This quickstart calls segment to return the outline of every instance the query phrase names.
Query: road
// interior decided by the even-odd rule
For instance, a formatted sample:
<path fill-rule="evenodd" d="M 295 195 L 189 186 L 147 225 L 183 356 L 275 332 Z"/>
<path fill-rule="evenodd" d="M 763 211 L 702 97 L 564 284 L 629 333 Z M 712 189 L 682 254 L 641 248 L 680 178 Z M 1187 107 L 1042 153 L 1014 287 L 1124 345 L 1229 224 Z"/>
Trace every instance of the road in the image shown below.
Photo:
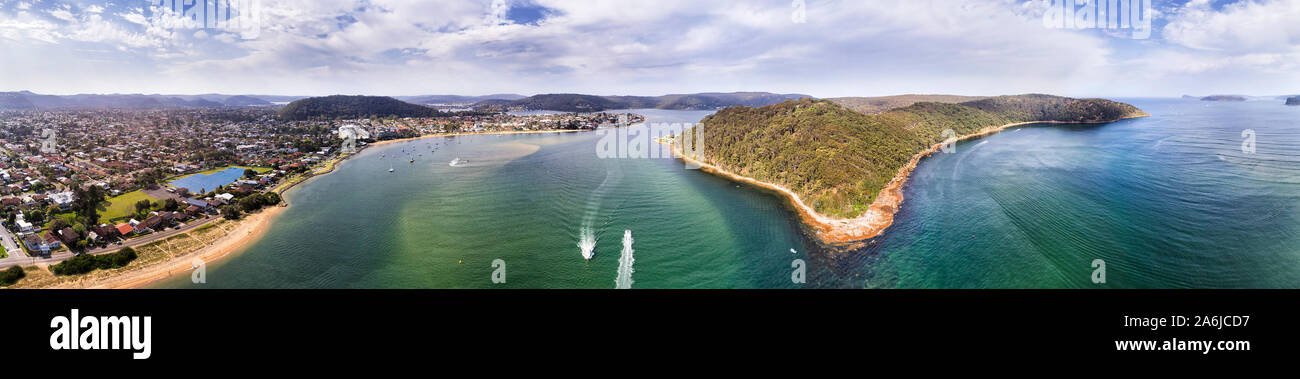
<path fill-rule="evenodd" d="M 124 247 L 137 247 L 179 234 L 184 233 L 211 222 L 221 219 L 221 216 L 205 215 L 204 218 L 187 222 L 179 230 L 171 229 L 161 232 L 156 232 L 145 236 L 123 241 L 123 245 L 110 244 L 106 247 L 85 250 L 85 254 L 103 254 L 115 252 Z M 0 268 L 5 268 L 16 265 L 30 265 L 40 263 L 56 263 L 70 258 L 75 255 L 67 249 L 52 253 L 50 257 L 29 257 L 23 254 L 21 249 L 16 245 L 18 242 L 11 232 L 4 228 L 0 229 L 4 229 L 0 234 L 4 241 L 5 247 L 11 257 L 0 260 Z M 14 248 L 10 249 L 9 243 L 14 243 Z M 23 257 L 19 259 L 13 259 L 16 255 Z"/>
<path fill-rule="evenodd" d="M 7 267 L 16 264 L 21 264 L 30 262 L 31 258 L 29 258 L 18 244 L 17 237 L 10 232 L 7 228 L 0 227 L 0 243 L 4 248 L 8 256 L 0 260 L 0 267 Z"/>

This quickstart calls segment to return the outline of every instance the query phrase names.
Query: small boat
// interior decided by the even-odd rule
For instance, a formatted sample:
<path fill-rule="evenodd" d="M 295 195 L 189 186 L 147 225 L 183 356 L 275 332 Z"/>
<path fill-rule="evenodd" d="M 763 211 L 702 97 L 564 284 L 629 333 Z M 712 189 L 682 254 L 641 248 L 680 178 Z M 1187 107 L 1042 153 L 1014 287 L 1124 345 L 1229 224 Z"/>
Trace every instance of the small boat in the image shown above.
<path fill-rule="evenodd" d="M 452 161 L 448 165 L 454 167 L 468 162 L 457 157 Z"/>

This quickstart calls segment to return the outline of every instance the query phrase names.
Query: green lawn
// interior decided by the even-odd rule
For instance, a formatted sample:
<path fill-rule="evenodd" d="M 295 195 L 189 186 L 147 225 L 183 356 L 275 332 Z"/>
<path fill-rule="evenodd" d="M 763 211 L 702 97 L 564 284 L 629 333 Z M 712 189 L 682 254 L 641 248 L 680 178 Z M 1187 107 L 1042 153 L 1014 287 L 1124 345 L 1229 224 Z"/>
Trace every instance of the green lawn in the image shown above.
<path fill-rule="evenodd" d="M 0 246 L 0 259 L 5 258 L 7 257 L 7 253 L 6 249 L 2 246 Z"/>
<path fill-rule="evenodd" d="M 110 220 L 132 216 L 136 213 L 135 207 L 135 203 L 146 199 L 154 203 L 161 200 L 138 190 L 115 197 L 111 198 L 100 204 L 98 210 L 102 221 L 106 222 Z"/>
<path fill-rule="evenodd" d="M 50 224 L 56 219 L 62 219 L 69 225 L 75 224 L 76 216 L 75 212 L 62 212 L 51 215 L 47 215 L 47 221 L 44 227 L 46 229 L 48 229 Z"/>

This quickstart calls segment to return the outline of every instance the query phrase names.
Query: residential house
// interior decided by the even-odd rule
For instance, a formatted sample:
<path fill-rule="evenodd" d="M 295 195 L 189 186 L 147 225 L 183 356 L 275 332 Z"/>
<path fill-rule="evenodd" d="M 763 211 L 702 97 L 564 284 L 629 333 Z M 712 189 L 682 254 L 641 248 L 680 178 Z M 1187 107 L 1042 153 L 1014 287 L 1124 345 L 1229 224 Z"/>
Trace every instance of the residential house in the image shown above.
<path fill-rule="evenodd" d="M 116 224 L 115 228 L 118 232 L 118 236 L 119 235 L 124 237 L 129 235 L 135 231 L 132 225 L 127 223 Z"/>
<path fill-rule="evenodd" d="M 66 192 L 56 193 L 49 196 L 50 201 L 56 205 L 58 205 L 61 210 L 65 211 L 70 210 L 72 206 L 74 201 L 74 197 L 73 193 L 69 191 L 64 191 Z"/>
<path fill-rule="evenodd" d="M 70 245 L 81 238 L 79 234 L 70 227 L 66 227 L 59 231 L 58 232 L 58 236 L 61 241 L 66 245 Z"/>

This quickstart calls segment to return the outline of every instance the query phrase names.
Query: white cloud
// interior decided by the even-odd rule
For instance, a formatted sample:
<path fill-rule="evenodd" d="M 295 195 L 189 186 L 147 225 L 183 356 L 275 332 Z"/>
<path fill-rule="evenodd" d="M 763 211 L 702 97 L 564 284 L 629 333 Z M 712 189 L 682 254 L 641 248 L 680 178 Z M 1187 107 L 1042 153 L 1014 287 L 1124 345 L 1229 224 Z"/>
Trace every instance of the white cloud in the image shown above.
<path fill-rule="evenodd" d="M 57 9 L 49 12 L 51 16 L 61 20 L 69 22 L 76 21 L 76 17 L 66 8 Z"/>
<path fill-rule="evenodd" d="M 1193 0 L 1172 14 L 1163 32 L 1166 41 L 1197 49 L 1231 52 L 1284 52 L 1295 51 L 1300 44 L 1300 1 L 1280 0 L 1245 1 L 1223 5 L 1219 11 L 1214 10 L 1208 0 Z"/>
<path fill-rule="evenodd" d="M 29 13 L 25 12 L 19 12 L 13 17 L 8 17 L 4 14 L 0 12 L 0 37 L 11 41 L 18 42 L 29 40 L 45 43 L 56 43 L 61 36 L 58 30 L 58 26 L 51 22 L 35 17 Z"/>
<path fill-rule="evenodd" d="M 1170 22 L 1152 41 L 1134 41 L 1097 31 L 1046 29 L 1041 23 L 1044 2 L 1009 0 L 939 0 L 807 1 L 806 23 L 792 23 L 789 0 L 639 0 L 539 0 L 419 2 L 400 0 L 343 1 L 283 0 L 264 1 L 258 38 L 244 40 L 230 30 L 184 28 L 149 19 L 138 10 L 109 6 L 104 18 L 87 8 L 79 21 L 62 25 L 52 20 L 1 16 L 0 41 L 57 43 L 66 40 L 101 44 L 124 51 L 119 58 L 148 68 L 148 80 L 118 79 L 119 92 L 243 92 L 309 94 L 352 93 L 390 94 L 523 92 L 582 92 L 604 94 L 653 94 L 701 91 L 760 90 L 831 96 L 931 92 L 978 94 L 1041 92 L 1064 94 L 1133 94 L 1171 82 L 1205 81 L 1200 75 L 1233 75 L 1250 83 L 1251 74 L 1270 75 L 1296 67 L 1298 33 L 1287 21 L 1299 19 L 1297 1 L 1259 1 L 1213 9 L 1199 0 L 1186 6 L 1159 10 Z M 534 5 L 549 8 L 549 17 L 534 24 L 511 23 L 512 12 Z M 63 69 L 51 78 L 76 87 L 78 75 L 93 76 L 103 72 Z M 1256 20 L 1266 26 L 1231 27 L 1244 20 Z"/>

